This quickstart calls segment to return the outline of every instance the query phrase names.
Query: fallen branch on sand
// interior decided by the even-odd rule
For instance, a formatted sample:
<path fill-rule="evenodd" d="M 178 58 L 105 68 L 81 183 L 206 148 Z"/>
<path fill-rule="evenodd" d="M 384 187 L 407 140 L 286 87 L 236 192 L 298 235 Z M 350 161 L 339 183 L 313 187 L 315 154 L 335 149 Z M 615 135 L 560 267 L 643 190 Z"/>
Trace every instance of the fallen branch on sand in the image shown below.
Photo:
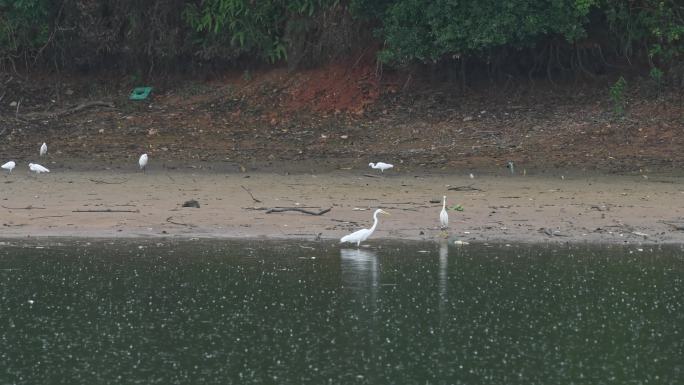
<path fill-rule="evenodd" d="M 173 221 L 172 219 L 173 217 L 171 216 L 167 218 L 166 217 L 166 222 L 177 225 L 185 226 L 190 227 L 195 227 L 195 225 L 191 224 L 184 223 L 178 222 Z"/>
<path fill-rule="evenodd" d="M 259 200 L 254 197 L 250 190 L 245 187 L 241 185 L 241 188 L 245 190 L 248 193 L 255 203 L 260 203 L 263 202 Z"/>
<path fill-rule="evenodd" d="M 292 208 L 273 208 L 266 210 L 266 214 L 281 212 L 291 211 L 295 211 L 300 212 L 311 215 L 319 216 L 331 211 L 332 207 L 316 212 L 294 207 L 290 207 Z"/>
<path fill-rule="evenodd" d="M 72 212 L 79 213 L 138 213 L 141 211 L 137 210 L 129 210 L 107 209 L 95 209 L 93 210 L 72 210 Z"/>
<path fill-rule="evenodd" d="M 47 218 L 51 218 L 66 217 L 63 215 L 52 215 L 50 216 L 42 216 L 29 218 L 29 220 L 42 219 Z"/>
<path fill-rule="evenodd" d="M 128 179 L 126 179 L 122 181 L 115 182 L 111 182 L 103 180 L 89 178 L 89 180 L 95 183 L 100 184 L 122 184 L 128 181 Z"/>
<path fill-rule="evenodd" d="M 672 227 L 676 230 L 680 231 L 684 231 L 684 224 L 680 223 L 679 223 L 664 221 L 661 220 L 660 223 L 663 223 Z"/>
<path fill-rule="evenodd" d="M 311 211 L 298 207 L 277 207 L 273 208 L 259 207 L 248 207 L 243 209 L 249 210 L 266 211 L 266 214 L 283 212 L 290 211 L 294 211 L 316 216 L 319 216 L 331 211 L 332 207 L 325 209 L 320 210 L 322 211 L 316 212 Z"/>
<path fill-rule="evenodd" d="M 27 210 L 36 209 L 45 209 L 45 207 L 36 207 L 31 205 L 24 207 L 9 207 L 2 205 L 3 208 L 8 209 L 16 209 L 14 210 L 23 209 Z"/>
<path fill-rule="evenodd" d="M 42 113 L 33 113 L 25 114 L 23 118 L 32 119 L 57 118 L 66 115 L 75 113 L 87 108 L 96 107 L 103 107 L 114 108 L 115 106 L 112 102 L 96 101 L 92 101 L 79 104 L 59 111 Z"/>
<path fill-rule="evenodd" d="M 463 186 L 456 186 L 450 187 L 446 190 L 455 191 L 485 191 L 483 190 L 475 187 L 474 188 L 472 184 L 471 185 Z"/>

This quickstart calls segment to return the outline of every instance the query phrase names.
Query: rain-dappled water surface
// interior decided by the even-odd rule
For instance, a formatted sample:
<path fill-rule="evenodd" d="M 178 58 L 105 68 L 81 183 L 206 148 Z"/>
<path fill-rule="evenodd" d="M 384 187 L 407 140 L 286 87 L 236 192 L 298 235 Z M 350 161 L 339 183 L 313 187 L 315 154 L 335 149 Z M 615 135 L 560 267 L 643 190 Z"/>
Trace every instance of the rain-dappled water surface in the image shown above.
<path fill-rule="evenodd" d="M 329 243 L 183 241 L 173 242 L 133 241 L 101 242 L 15 241 L 0 243 L 0 383 L 129 384 L 326 383 L 493 384 L 684 384 L 684 252 L 678 247 L 651 249 L 623 248 L 504 246 L 473 245 L 458 248 L 435 244 L 391 243 L 368 249 L 342 249 Z"/>

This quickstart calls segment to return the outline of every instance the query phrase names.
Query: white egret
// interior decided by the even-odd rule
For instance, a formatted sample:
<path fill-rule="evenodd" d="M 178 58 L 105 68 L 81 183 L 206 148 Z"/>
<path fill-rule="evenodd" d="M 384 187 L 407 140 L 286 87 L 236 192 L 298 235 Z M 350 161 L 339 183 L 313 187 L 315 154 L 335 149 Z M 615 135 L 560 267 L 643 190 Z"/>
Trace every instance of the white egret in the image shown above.
<path fill-rule="evenodd" d="M 0 167 L 7 170 L 11 173 L 14 168 L 15 168 L 16 164 L 14 161 L 11 161 L 7 162 L 1 166 Z"/>
<path fill-rule="evenodd" d="M 340 242 L 343 243 L 347 242 L 352 243 L 357 243 L 357 247 L 359 247 L 361 242 L 369 238 L 375 230 L 378 224 L 378 215 L 381 214 L 390 215 L 390 214 L 381 209 L 377 209 L 373 215 L 374 221 L 373 226 L 369 229 L 362 229 L 341 238 Z"/>
<path fill-rule="evenodd" d="M 36 172 L 37 174 L 44 173 L 48 173 L 51 171 L 50 170 L 39 164 L 29 163 L 29 169 L 32 171 Z"/>
<path fill-rule="evenodd" d="M 142 169 L 144 173 L 148 162 L 148 155 L 145 153 L 140 156 L 139 160 L 138 164 L 139 162 L 140 169 Z"/>
<path fill-rule="evenodd" d="M 448 214 L 446 210 L 446 196 L 443 196 L 443 207 L 440 213 L 440 221 L 441 229 L 445 231 L 448 227 L 449 218 L 448 220 Z"/>
<path fill-rule="evenodd" d="M 47 152 L 47 147 L 46 143 L 43 143 L 41 147 L 40 148 L 40 156 L 42 156 L 46 154 Z"/>
<path fill-rule="evenodd" d="M 515 175 L 514 165 L 513 161 L 508 161 L 506 167 L 509 169 L 511 174 L 514 175 Z"/>
<path fill-rule="evenodd" d="M 394 167 L 392 164 L 390 164 L 382 162 L 372 163 L 373 162 L 369 163 L 369 166 L 374 169 L 380 169 L 384 174 L 384 170 L 390 169 Z"/>

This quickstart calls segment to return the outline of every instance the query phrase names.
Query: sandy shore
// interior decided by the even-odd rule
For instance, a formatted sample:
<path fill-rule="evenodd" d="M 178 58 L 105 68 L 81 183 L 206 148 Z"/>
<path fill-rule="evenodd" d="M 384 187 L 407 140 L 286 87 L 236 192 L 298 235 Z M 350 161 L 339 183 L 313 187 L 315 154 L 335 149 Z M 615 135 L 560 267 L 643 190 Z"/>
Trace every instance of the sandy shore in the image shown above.
<path fill-rule="evenodd" d="M 365 170 L 328 171 L 320 174 L 302 173 L 293 174 L 257 171 L 244 173 L 208 171 L 151 170 L 148 174 L 105 170 L 75 171 L 53 170 L 51 174 L 29 175 L 23 170 L 0 176 L 0 220 L 3 238 L 47 236 L 72 237 L 206 237 L 227 238 L 244 237 L 321 239 L 333 239 L 371 224 L 371 210 L 382 207 L 393 215 L 383 218 L 373 239 L 403 239 L 426 240 L 439 239 L 438 219 L 442 195 L 447 195 L 448 205 L 461 204 L 464 211 L 450 211 L 450 238 L 466 241 L 535 242 L 684 243 L 684 232 L 667 223 L 683 224 L 684 178 L 668 176 L 559 176 L 507 176 L 477 175 L 473 180 L 465 175 L 434 174 L 418 171 L 391 171 L 383 175 Z M 290 212 L 267 214 L 263 208 L 300 207 L 315 211 L 331 207 L 331 211 L 319 216 Z M 201 208 L 186 208 L 181 205 L 189 199 L 197 199 Z M 448 190 L 460 186 L 462 191 Z M 245 189 L 251 191 L 257 203 Z"/>

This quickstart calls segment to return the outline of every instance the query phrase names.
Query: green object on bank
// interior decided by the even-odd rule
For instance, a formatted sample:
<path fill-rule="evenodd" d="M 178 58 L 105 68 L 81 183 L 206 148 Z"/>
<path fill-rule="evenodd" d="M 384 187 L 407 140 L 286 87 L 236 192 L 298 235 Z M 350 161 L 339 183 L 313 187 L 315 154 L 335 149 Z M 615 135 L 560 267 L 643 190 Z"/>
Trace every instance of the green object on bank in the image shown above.
<path fill-rule="evenodd" d="M 134 89 L 133 90 L 128 98 L 131 100 L 142 100 L 147 99 L 150 94 L 152 90 L 152 87 L 138 87 Z"/>

